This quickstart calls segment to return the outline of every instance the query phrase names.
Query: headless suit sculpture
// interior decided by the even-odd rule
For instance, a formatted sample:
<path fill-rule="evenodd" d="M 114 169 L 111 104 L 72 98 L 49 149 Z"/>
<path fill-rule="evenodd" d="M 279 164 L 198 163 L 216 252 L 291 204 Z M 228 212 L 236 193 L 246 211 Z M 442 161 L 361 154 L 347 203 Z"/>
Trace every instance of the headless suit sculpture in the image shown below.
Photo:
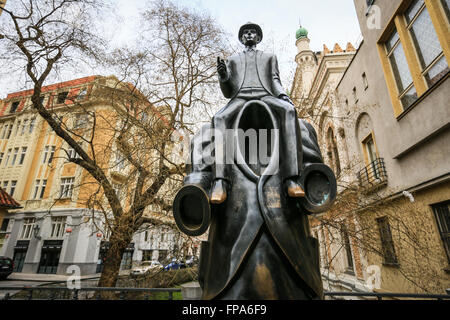
<path fill-rule="evenodd" d="M 202 243 L 199 268 L 199 282 L 203 290 L 203 299 L 321 299 L 323 295 L 317 239 L 310 236 L 308 214 L 327 211 L 336 197 L 336 181 L 333 173 L 323 162 L 314 129 L 310 124 L 297 118 L 293 104 L 283 89 L 280 81 L 276 56 L 254 49 L 262 39 L 262 30 L 257 24 L 247 23 L 239 30 L 239 39 L 247 47 L 244 52 L 228 58 L 227 62 L 218 58 L 219 83 L 224 96 L 232 100 L 213 117 L 211 126 L 206 126 L 191 141 L 189 166 L 184 185 L 175 198 L 173 208 L 175 220 L 180 230 L 191 236 L 198 236 L 209 230 L 209 239 Z M 237 130 L 259 129 L 272 130 L 274 142 L 269 145 L 270 163 L 251 165 L 244 153 L 250 150 L 228 139 L 218 139 L 210 133 L 220 131 L 222 137 L 226 130 Z M 235 153 L 230 164 L 227 155 L 231 148 Z"/>

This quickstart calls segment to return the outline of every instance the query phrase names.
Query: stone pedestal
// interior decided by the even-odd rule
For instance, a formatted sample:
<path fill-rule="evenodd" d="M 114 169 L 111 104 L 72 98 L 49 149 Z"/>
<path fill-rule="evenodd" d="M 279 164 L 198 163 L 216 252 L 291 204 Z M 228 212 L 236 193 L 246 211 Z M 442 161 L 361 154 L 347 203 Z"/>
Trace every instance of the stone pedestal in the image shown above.
<path fill-rule="evenodd" d="M 183 300 L 201 300 L 202 294 L 202 290 L 198 282 L 191 282 L 181 285 L 181 291 Z"/>

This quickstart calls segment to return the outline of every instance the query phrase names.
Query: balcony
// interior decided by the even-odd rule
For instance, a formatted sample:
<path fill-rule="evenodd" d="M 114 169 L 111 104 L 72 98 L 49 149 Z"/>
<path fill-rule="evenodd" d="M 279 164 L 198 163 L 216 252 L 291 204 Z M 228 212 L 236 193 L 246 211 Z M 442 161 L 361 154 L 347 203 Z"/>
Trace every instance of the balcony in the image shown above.
<path fill-rule="evenodd" d="M 385 166 L 383 158 L 377 158 L 377 159 L 364 168 L 358 172 L 357 176 L 359 181 L 360 186 L 367 192 L 371 192 L 384 186 L 387 185 L 387 175 Z"/>

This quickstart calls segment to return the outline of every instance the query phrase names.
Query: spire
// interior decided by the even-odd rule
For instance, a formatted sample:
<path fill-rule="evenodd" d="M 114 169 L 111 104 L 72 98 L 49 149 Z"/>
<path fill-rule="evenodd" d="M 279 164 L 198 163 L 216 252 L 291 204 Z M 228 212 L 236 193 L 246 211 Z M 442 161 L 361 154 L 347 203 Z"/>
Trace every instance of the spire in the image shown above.
<path fill-rule="evenodd" d="M 308 32 L 306 28 L 303 28 L 300 17 L 299 20 L 299 28 L 296 33 L 296 38 L 297 40 L 303 38 L 307 38 L 308 36 Z"/>

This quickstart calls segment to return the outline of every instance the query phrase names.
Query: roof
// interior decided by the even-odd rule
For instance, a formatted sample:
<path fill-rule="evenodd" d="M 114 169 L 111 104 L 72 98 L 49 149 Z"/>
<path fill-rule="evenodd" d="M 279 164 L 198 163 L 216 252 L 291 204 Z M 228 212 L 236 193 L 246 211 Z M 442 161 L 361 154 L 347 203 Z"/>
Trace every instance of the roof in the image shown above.
<path fill-rule="evenodd" d="M 17 202 L 14 199 L 14 198 L 9 195 L 5 190 L 0 187 L 0 208 L 4 208 L 15 209 L 21 208 L 21 205 Z"/>

